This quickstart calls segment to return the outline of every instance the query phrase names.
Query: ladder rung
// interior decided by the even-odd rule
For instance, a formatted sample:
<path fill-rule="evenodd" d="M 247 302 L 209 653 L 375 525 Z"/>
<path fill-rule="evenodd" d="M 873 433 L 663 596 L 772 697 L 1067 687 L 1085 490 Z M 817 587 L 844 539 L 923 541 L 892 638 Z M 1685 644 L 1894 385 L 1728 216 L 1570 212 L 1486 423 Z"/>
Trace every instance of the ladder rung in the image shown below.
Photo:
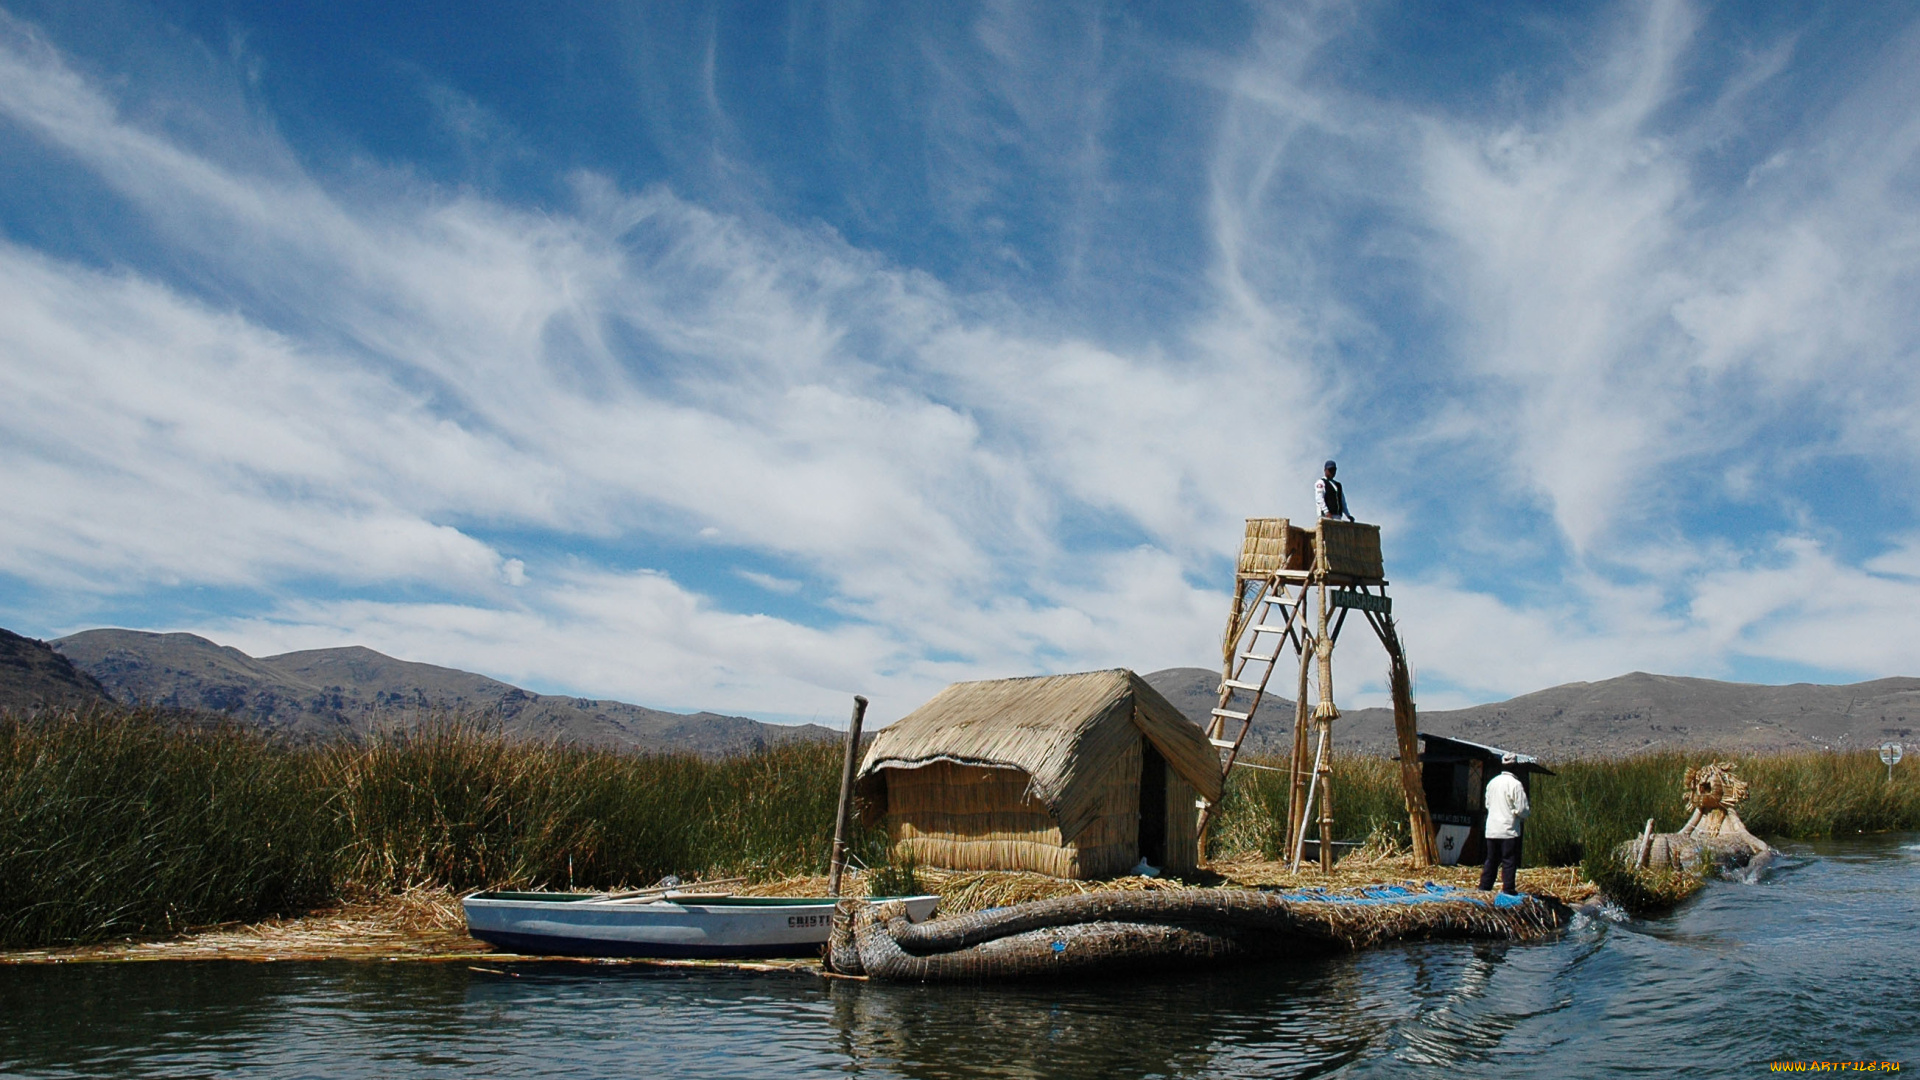
<path fill-rule="evenodd" d="M 1211 715 L 1225 718 L 1244 721 L 1248 719 L 1250 714 L 1232 711 L 1221 708 L 1215 708 L 1211 711 Z"/>
<path fill-rule="evenodd" d="M 1248 660 L 1271 664 L 1276 660 L 1279 654 L 1277 653 L 1271 656 L 1263 655 L 1251 651 L 1238 653 L 1238 657 L 1243 660 Z"/>
<path fill-rule="evenodd" d="M 1237 745 L 1233 740 L 1215 739 L 1208 740 L 1217 748 L 1228 749 L 1232 749 Z"/>
<path fill-rule="evenodd" d="M 1251 627 L 1251 631 L 1256 634 L 1262 633 L 1277 634 L 1284 634 L 1287 630 L 1286 625 L 1274 626 L 1262 624 Z"/>
<path fill-rule="evenodd" d="M 1225 679 L 1222 684 L 1223 688 L 1248 690 L 1249 691 L 1260 692 L 1264 690 L 1264 685 L 1256 683 L 1250 683 L 1233 679 Z"/>
<path fill-rule="evenodd" d="M 1270 605 L 1283 606 L 1290 606 L 1298 603 L 1298 598 L 1289 598 L 1285 596 L 1269 596 L 1262 599 L 1262 603 Z"/>

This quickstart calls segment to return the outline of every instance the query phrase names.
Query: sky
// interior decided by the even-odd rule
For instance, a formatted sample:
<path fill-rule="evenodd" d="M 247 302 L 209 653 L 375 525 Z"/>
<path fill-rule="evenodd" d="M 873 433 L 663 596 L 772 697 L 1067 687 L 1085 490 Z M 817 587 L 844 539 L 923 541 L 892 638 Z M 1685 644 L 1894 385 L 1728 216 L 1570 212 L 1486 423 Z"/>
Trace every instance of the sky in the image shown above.
<path fill-rule="evenodd" d="M 839 724 L 858 692 L 888 721 L 956 679 L 1217 664 L 1244 517 L 1313 515 L 1312 479 L 1334 457 L 1356 516 L 1381 525 L 1388 577 L 1426 710 L 1640 671 L 1761 682 L 1844 682 L 1920 671 L 1920 13 L 1907 4 L 957 3 L 278 3 L 0 2 L 0 626 L 48 639 L 97 625 L 198 633 L 255 655 L 355 644 L 563 694 Z M 1382 703 L 1385 659 L 1363 641 L 1336 654 L 1338 700 Z"/>

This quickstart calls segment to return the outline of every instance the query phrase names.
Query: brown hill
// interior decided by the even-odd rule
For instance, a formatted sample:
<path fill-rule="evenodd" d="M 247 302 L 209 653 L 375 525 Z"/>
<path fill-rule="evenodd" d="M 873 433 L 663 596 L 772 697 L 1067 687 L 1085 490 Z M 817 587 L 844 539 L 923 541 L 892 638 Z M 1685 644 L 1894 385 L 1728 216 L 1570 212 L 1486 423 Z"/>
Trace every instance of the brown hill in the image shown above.
<path fill-rule="evenodd" d="M 0 629 L 0 711 L 30 712 L 45 708 L 82 705 L 109 700 L 108 692 L 92 677 L 83 672 L 44 642 Z"/>
<path fill-rule="evenodd" d="M 1920 678 L 1890 678 L 1845 685 L 1797 684 L 1778 686 L 1634 673 L 1599 682 L 1566 684 L 1497 703 L 1420 713 L 1420 729 L 1558 759 L 1616 755 L 1657 748 L 1694 747 L 1760 752 L 1871 747 L 1887 740 L 1910 740 L 1920 725 Z M 1148 674 L 1146 679 L 1199 724 L 1215 705 L 1219 673 L 1199 668 L 1174 668 Z M 1374 708 L 1345 712 L 1335 730 L 1341 748 L 1384 754 L 1394 753 L 1391 710 Z M 1268 696 L 1257 714 L 1247 745 L 1254 753 L 1285 754 L 1290 736 L 1292 701 Z"/>
<path fill-rule="evenodd" d="M 95 678 L 119 701 L 225 713 L 297 738 L 352 737 L 437 714 L 458 713 L 499 725 L 511 735 L 600 747 L 721 756 L 794 740 L 839 738 L 839 734 L 818 725 L 787 726 L 710 713 L 678 714 L 618 702 L 537 694 L 470 672 L 399 660 L 363 647 L 311 650 L 258 658 L 191 634 L 102 629 L 86 631 L 52 642 L 54 649 Z"/>

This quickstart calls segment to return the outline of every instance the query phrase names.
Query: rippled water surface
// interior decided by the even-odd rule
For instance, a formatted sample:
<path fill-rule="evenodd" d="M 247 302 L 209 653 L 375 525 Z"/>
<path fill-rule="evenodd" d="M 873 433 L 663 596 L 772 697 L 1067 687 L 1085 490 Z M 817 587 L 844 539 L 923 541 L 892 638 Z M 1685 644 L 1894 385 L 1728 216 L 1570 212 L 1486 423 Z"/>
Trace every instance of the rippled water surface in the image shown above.
<path fill-rule="evenodd" d="M 1094 983 L 956 988 L 824 982 L 812 976 L 666 973 L 603 967 L 519 965 L 503 976 L 455 964 L 139 963 L 0 968 L 0 1074 L 25 1077 L 249 1075 L 287 1077 L 603 1076 L 672 1073 L 684 1078 L 848 1074 L 878 1077 L 1083 1077 L 1756 1075 L 1772 1060 L 1896 1060 L 1920 1070 L 1920 837 L 1910 835 L 1791 847 L 1785 865 L 1762 885 L 1717 884 L 1672 917 L 1648 921 L 1584 920 L 1555 941 L 1521 946 L 1451 943 L 1393 947 L 1350 956 L 1176 978 L 1139 977 Z"/>

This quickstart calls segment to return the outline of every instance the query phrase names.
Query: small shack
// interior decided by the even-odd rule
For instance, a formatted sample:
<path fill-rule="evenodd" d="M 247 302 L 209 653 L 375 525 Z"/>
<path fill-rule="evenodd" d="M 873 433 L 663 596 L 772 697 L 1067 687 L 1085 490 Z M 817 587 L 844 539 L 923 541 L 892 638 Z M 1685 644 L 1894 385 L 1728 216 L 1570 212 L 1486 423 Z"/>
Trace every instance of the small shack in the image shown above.
<path fill-rule="evenodd" d="M 1220 760 L 1202 731 L 1134 672 L 1117 669 L 1077 674 L 957 683 L 878 734 L 863 760 L 856 787 L 863 819 L 870 825 L 884 819 L 896 854 L 924 865 L 961 870 L 1032 870 L 1064 878 L 1089 879 L 1125 874 L 1142 861 L 1171 873 L 1191 872 L 1198 864 L 1197 798 L 1218 801 L 1222 785 Z"/>
<path fill-rule="evenodd" d="M 1477 864 L 1484 858 L 1485 792 L 1487 782 L 1499 773 L 1506 749 L 1424 732 L 1419 735 L 1424 745 L 1420 755 L 1424 790 L 1436 832 L 1437 855 L 1441 864 Z M 1515 752 L 1516 762 L 1512 768 L 1531 800 L 1533 775 L 1555 775 L 1533 756 Z"/>

